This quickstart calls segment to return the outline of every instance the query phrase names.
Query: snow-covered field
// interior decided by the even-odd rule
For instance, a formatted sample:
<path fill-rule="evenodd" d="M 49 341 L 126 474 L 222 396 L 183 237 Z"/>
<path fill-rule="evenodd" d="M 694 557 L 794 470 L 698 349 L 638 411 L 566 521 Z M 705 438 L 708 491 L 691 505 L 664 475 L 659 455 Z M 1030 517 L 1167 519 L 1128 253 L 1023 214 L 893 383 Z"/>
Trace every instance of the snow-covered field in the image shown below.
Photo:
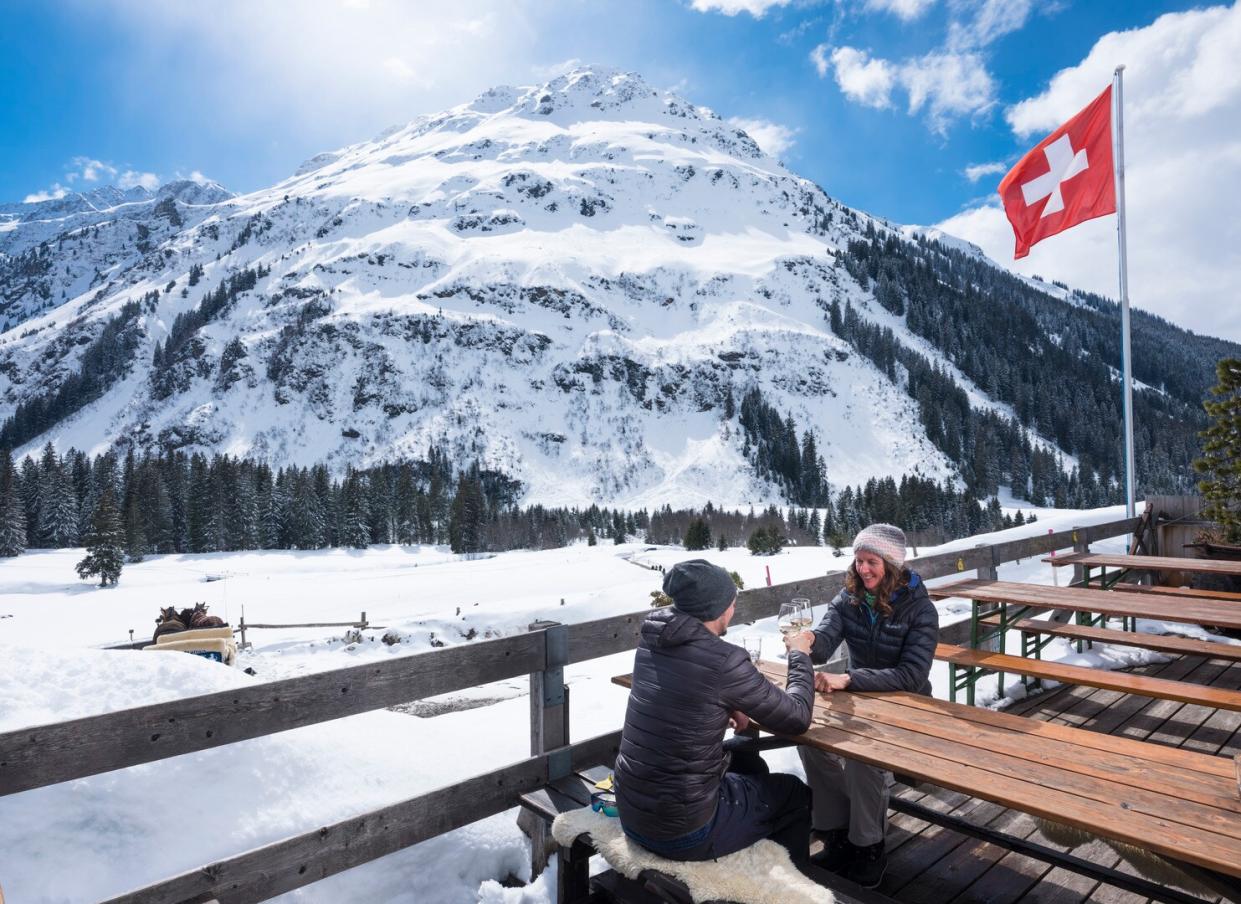
<path fill-rule="evenodd" d="M 466 561 L 434 547 L 375 547 L 369 550 L 161 556 L 125 568 L 119 587 L 105 591 L 75 579 L 72 568 L 80 550 L 37 551 L 0 563 L 0 732 L 397 655 L 426 653 L 432 645 L 521 632 L 536 618 L 575 622 L 641 609 L 661 579 L 651 567 L 690 557 L 683 549 L 630 544 L 512 553 Z M 98 900 L 236 853 L 434 789 L 525 757 L 528 751 L 526 683 L 523 679 L 477 688 L 411 714 L 374 712 L 11 796 L 0 798 L 0 884 L 12 904 Z M 280 900 L 315 902 L 547 902 L 555 898 L 547 876 L 527 888 L 504 888 L 497 880 L 528 877 L 527 847 L 510 811 L 287 895 Z M 103 651 L 97 647 L 149 635 L 159 605 L 185 606 L 201 600 L 235 624 L 243 612 L 250 623 L 351 621 L 364 610 L 376 628 L 351 644 L 342 629 L 268 629 L 249 632 L 253 646 L 232 670 L 185 654 Z M 609 679 L 631 667 L 628 652 L 571 667 L 565 673 L 573 689 L 572 739 L 579 740 L 620 727 L 627 694 Z M 776 585 L 846 566 L 825 548 L 801 548 L 763 559 L 737 549 L 697 554 L 739 572 L 749 588 L 763 584 L 767 566 Z M 1124 517 L 1122 507 L 1085 512 L 1046 512 L 1035 525 L 958 541 L 923 554 Z M 1143 651 L 1099 647 L 1083 656 L 1057 641 L 1044 656 L 1109 668 L 1155 658 Z M 1036 558 L 1000 567 L 1001 579 L 1051 584 L 1051 569 Z M 773 622 L 734 626 L 728 639 L 760 635 L 768 658 L 781 648 Z M 968 604 L 950 600 L 940 604 L 944 624 L 968 614 Z M 795 754 L 785 750 L 769 756 L 775 768 L 799 771 Z M 947 668 L 935 666 L 936 695 L 947 696 Z M 1098 551 L 1120 551 L 1122 537 L 1095 544 Z M 379 639 L 390 631 L 402 640 L 390 646 Z"/>

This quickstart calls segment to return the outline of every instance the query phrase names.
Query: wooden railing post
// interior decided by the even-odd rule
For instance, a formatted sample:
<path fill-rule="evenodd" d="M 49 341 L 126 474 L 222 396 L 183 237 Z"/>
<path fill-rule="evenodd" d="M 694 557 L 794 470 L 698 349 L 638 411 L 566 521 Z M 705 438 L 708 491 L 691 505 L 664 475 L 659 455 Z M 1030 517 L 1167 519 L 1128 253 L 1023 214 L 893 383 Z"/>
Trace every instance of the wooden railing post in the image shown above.
<path fill-rule="evenodd" d="M 1004 653 L 1005 647 L 1006 625 L 981 637 L 979 618 L 1001 613 L 1004 607 L 998 603 L 982 603 L 972 600 L 971 627 L 971 648 Z M 976 571 L 979 580 L 998 581 L 998 570 L 993 546 L 988 544 L 976 544 L 974 548 L 988 552 L 987 561 L 978 564 Z M 967 680 L 967 703 L 973 706 L 975 699 L 975 687 L 981 676 L 973 669 L 969 669 Z M 1003 697 L 1004 674 L 1000 672 L 997 676 L 997 696 Z M 956 665 L 950 666 L 950 675 L 954 693 L 957 684 Z"/>
<path fill-rule="evenodd" d="M 564 681 L 564 667 L 568 661 L 568 626 L 554 621 L 536 621 L 529 626 L 529 631 L 542 631 L 545 643 L 545 663 L 543 671 L 530 673 L 530 747 L 532 757 L 548 753 L 548 781 L 553 782 L 572 773 L 568 750 L 564 749 L 569 743 L 569 690 Z M 548 826 L 542 819 L 524 820 L 519 815 L 519 823 L 531 838 L 531 880 L 537 877 L 547 865 L 553 845 L 547 830 Z"/>
<path fill-rule="evenodd" d="M 1089 553 L 1089 544 L 1085 539 L 1083 529 L 1076 526 L 1072 528 L 1073 546 L 1074 553 Z M 1076 563 L 1073 567 L 1073 571 L 1072 584 L 1078 586 L 1084 584 L 1086 576 L 1086 571 L 1084 566 Z"/>

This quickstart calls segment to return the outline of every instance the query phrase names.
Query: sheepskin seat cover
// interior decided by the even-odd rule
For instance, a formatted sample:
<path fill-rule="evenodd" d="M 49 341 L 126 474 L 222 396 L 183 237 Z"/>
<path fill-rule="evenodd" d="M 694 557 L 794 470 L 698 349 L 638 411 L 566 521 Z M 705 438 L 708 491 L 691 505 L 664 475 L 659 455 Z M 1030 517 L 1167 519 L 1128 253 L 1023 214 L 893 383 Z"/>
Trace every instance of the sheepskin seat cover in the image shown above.
<path fill-rule="evenodd" d="M 814 883 L 798 871 L 783 847 L 769 840 L 762 840 L 748 848 L 713 861 L 687 862 L 668 860 L 646 850 L 625 836 L 618 820 L 585 808 L 559 814 L 552 826 L 553 837 L 560 846 L 570 846 L 580 835 L 589 834 L 594 847 L 612 867 L 629 879 L 636 879 L 643 870 L 654 870 L 670 876 L 685 884 L 695 902 L 722 901 L 745 904 L 834 904 L 835 900 L 830 890 Z"/>

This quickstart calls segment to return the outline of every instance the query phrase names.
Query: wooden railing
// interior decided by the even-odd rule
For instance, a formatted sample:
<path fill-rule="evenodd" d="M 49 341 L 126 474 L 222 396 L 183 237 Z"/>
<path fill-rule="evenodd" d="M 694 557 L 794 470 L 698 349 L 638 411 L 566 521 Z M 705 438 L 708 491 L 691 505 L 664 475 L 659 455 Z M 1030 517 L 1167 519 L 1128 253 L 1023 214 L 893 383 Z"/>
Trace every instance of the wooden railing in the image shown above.
<path fill-rule="evenodd" d="M 447 647 L 424 653 L 0 734 L 0 796 L 33 789 L 525 675 L 542 687 L 565 666 L 633 649 L 647 609 L 577 624 L 541 627 L 526 634 Z M 229 858 L 111 900 L 115 902 L 259 902 L 514 807 L 518 796 L 571 769 L 611 760 L 619 740 L 619 731 L 545 751 L 541 739 L 556 737 L 546 726 L 545 695 L 531 705 L 533 756 L 483 775 Z M 908 565 L 927 580 L 973 570 L 992 575 L 997 565 L 1132 532 L 1138 519 L 1122 520 L 911 560 Z M 828 600 L 843 587 L 843 571 L 820 577 L 741 592 L 734 621 L 741 623 L 772 617 L 791 595 Z M 562 709 L 567 727 L 568 698 L 551 698 Z M 951 625 L 940 634 L 946 642 L 958 642 Z"/>

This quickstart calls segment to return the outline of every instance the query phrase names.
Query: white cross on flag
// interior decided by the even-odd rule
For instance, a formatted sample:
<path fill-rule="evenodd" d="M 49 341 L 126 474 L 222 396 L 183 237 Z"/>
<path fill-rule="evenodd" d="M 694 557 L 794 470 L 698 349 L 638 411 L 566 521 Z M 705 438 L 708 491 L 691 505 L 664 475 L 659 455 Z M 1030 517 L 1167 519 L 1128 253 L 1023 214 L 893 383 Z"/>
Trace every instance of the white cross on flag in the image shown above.
<path fill-rule="evenodd" d="M 1111 132 L 1112 87 L 1108 86 L 1091 104 L 1049 135 L 1019 161 L 1001 182 L 998 190 L 1016 238 L 1015 258 L 1022 259 L 1037 242 L 1087 220 L 1113 213 L 1116 209 Z"/>

